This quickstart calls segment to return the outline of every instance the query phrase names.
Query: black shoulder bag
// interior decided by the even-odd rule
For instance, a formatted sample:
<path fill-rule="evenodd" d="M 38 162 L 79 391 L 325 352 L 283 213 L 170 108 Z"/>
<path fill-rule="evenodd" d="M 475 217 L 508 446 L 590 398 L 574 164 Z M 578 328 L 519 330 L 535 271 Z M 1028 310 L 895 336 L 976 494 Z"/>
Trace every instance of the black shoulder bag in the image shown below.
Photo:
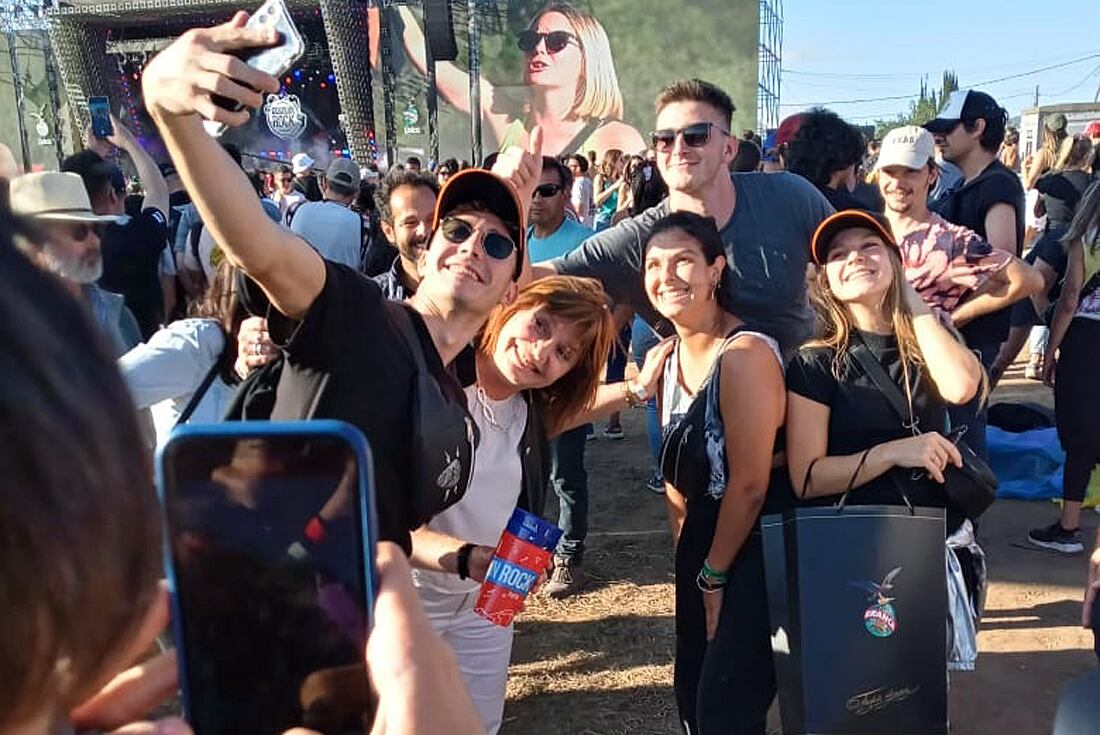
<path fill-rule="evenodd" d="M 681 420 L 667 431 L 662 441 L 659 463 L 663 478 L 687 499 L 697 498 L 705 493 L 710 483 L 711 473 L 710 461 L 706 448 L 705 430 L 708 398 L 711 392 L 719 389 L 721 358 L 724 350 L 720 349 L 708 376 L 696 394 Z M 743 325 L 731 331 L 726 338 L 726 344 L 743 329 Z"/>
<path fill-rule="evenodd" d="M 220 353 L 218 358 L 208 370 L 202 381 L 193 393 L 188 403 L 177 419 L 175 426 L 180 426 L 187 423 L 201 401 L 207 392 L 222 366 L 222 363 L 226 356 L 225 352 L 228 348 L 228 339 L 226 339 L 225 345 Z"/>
<path fill-rule="evenodd" d="M 987 463 L 973 451 L 963 437 L 964 431 L 953 431 L 946 437 L 955 444 L 961 454 L 963 466 L 959 468 L 949 463 L 944 470 L 947 501 L 970 519 L 977 519 L 995 500 L 998 483 L 995 475 Z M 853 346 L 851 353 L 869 378 L 898 415 L 905 426 L 915 426 L 911 404 L 898 386 L 864 345 L 858 344 Z"/>
<path fill-rule="evenodd" d="M 421 343 L 406 307 L 394 302 L 386 302 L 395 325 L 405 341 L 416 367 L 412 396 L 411 417 L 412 422 L 411 467 L 413 490 L 410 507 L 417 521 L 424 522 L 461 500 L 466 492 L 474 468 L 475 454 L 479 437 L 476 425 L 465 407 L 445 395 L 437 379 L 428 369 Z"/>

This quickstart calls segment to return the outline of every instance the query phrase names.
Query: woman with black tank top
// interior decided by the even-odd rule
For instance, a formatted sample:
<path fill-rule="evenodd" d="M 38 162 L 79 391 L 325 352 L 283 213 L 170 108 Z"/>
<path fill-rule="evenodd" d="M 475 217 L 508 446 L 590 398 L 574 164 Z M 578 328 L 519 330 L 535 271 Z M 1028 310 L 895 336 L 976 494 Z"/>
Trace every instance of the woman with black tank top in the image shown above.
<path fill-rule="evenodd" d="M 725 305 L 722 279 L 729 277 L 725 249 L 713 219 L 677 211 L 657 223 L 644 247 L 644 289 L 656 309 L 676 327 L 673 355 L 665 364 L 658 406 L 665 435 L 662 458 L 672 532 L 676 545 L 676 654 L 674 684 L 682 727 L 686 733 L 764 734 L 767 711 L 775 693 L 762 549 L 758 521 L 762 510 L 777 511 L 793 502 L 785 472 L 775 457 L 777 436 L 783 424 L 785 405 L 782 359 L 774 338 L 748 329 Z"/>
<path fill-rule="evenodd" d="M 945 508 L 944 473 L 948 463 L 960 467 L 963 461 L 954 443 L 945 437 L 947 405 L 964 405 L 976 395 L 983 383 L 982 369 L 974 354 L 934 315 L 905 279 L 897 247 L 886 223 L 870 213 L 848 210 L 833 215 L 820 224 L 812 242 L 811 259 L 819 267 L 812 291 L 823 335 L 802 348 L 788 367 L 787 444 L 791 482 L 805 500 L 832 503 L 851 486 L 848 504 L 902 504 L 899 483 L 914 505 Z M 867 350 L 910 399 L 913 421 L 903 421 L 853 357 L 854 350 Z M 964 519 L 948 506 L 948 533 L 956 529 Z"/>

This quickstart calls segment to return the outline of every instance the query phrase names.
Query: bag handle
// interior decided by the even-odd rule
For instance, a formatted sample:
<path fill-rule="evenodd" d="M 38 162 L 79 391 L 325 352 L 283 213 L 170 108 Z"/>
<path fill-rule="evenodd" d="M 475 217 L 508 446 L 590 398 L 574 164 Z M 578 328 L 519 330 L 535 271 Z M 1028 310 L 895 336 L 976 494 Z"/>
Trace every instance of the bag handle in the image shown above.
<path fill-rule="evenodd" d="M 174 427 L 186 424 L 205 395 L 222 366 L 222 362 L 229 344 L 228 339 L 225 339 L 222 349 L 218 357 L 208 370 L 203 379 L 192 395 L 188 403 L 175 422 Z"/>

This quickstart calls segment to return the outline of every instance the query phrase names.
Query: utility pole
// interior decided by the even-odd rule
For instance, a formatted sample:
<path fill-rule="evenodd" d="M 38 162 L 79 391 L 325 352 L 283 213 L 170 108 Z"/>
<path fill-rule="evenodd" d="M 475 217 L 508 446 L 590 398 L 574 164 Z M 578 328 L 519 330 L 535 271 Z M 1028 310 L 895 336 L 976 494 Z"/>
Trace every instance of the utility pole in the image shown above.
<path fill-rule="evenodd" d="M 1034 107 L 1039 108 L 1040 92 L 1040 88 L 1037 83 L 1035 87 L 1034 98 Z"/>
<path fill-rule="evenodd" d="M 24 100 L 21 71 L 15 47 L 16 41 L 16 32 L 9 26 L 5 33 L 8 49 L 9 59 L 13 77 L 13 85 L 16 104 L 16 116 L 22 155 L 22 162 L 24 170 L 28 170 L 32 164 L 24 116 Z"/>

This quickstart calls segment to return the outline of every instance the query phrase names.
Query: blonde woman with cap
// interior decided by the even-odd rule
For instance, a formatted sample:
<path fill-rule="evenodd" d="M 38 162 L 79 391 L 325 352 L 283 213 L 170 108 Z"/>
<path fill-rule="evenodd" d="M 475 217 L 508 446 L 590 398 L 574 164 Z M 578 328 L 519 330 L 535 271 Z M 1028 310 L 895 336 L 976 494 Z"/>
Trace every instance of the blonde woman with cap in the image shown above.
<path fill-rule="evenodd" d="M 644 139 L 636 129 L 623 121 L 623 102 L 607 33 L 597 18 L 568 4 L 556 2 L 547 5 L 535 15 L 528 28 L 517 35 L 516 42 L 523 54 L 523 84 L 526 94 L 521 106 L 502 112 L 504 94 L 483 78 L 480 82 L 481 114 L 503 150 L 510 146 L 524 147 L 534 126 L 541 127 L 544 137 L 543 153 L 556 156 L 593 151 L 601 158 L 608 149 L 619 149 L 628 153 L 641 153 L 646 147 Z M 442 97 L 462 113 L 471 113 L 470 76 L 452 62 L 440 62 L 436 64 L 437 83 Z M 423 74 L 426 70 L 424 36 L 407 7 L 399 11 L 405 24 L 405 49 L 411 61 Z"/>
<path fill-rule="evenodd" d="M 96 284 L 103 272 L 103 260 L 101 250 L 101 232 L 105 225 L 125 221 L 124 215 L 95 215 L 82 178 L 74 173 L 40 172 L 17 177 L 10 182 L 10 200 L 12 212 L 26 218 L 41 231 L 40 245 L 20 240 L 21 249 L 41 267 L 56 274 L 73 295 L 88 306 L 96 322 L 108 340 L 116 357 L 141 342 L 141 334 L 134 316 L 125 306 L 123 296 L 103 290 Z"/>
<path fill-rule="evenodd" d="M 975 355 L 945 327 L 905 279 L 899 251 L 886 221 L 865 211 L 845 210 L 823 220 L 812 240 L 811 261 L 817 266 L 812 295 L 822 328 L 821 337 L 803 346 L 787 370 L 787 453 L 791 482 L 805 500 L 836 497 L 852 486 L 848 504 L 898 504 L 898 492 L 893 479 L 906 483 L 906 491 L 914 506 L 945 507 L 944 472 L 948 464 L 963 465 L 955 444 L 946 437 L 946 408 L 971 401 L 982 387 L 982 370 Z M 919 435 L 907 427 L 852 356 L 855 350 L 867 350 L 911 400 L 914 423 L 920 427 Z M 965 519 L 948 507 L 947 531 L 953 532 Z"/>

